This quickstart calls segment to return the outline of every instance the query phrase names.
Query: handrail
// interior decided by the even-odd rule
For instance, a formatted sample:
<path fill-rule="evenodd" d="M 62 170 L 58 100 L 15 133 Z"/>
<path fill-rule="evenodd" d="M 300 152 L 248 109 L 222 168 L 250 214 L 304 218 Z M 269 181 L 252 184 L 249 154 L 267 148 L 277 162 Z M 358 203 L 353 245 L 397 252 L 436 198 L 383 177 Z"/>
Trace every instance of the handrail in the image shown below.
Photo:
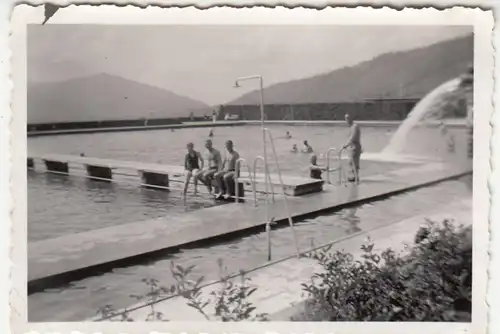
<path fill-rule="evenodd" d="M 257 206 L 257 201 L 256 194 L 255 183 L 252 179 L 252 175 L 250 167 L 246 162 L 247 161 L 243 158 L 238 158 L 235 165 L 236 170 L 235 183 L 235 201 L 238 202 L 239 196 L 239 185 L 238 181 L 240 174 L 241 168 L 241 163 L 244 163 L 247 167 L 250 183 L 251 181 L 253 195 L 254 205 L 255 206 Z"/>
<path fill-rule="evenodd" d="M 264 174 L 264 178 L 267 178 L 270 185 L 271 194 L 273 203 L 275 202 L 274 187 L 272 182 L 271 181 L 270 175 L 268 171 L 270 169 L 266 168 L 265 169 L 266 172 Z M 264 162 L 264 165 L 266 162 L 263 156 L 258 156 L 254 159 L 253 166 L 253 182 L 256 182 L 256 173 L 257 161 L 259 161 L 260 160 Z"/>
<path fill-rule="evenodd" d="M 263 131 L 268 134 L 273 152 L 276 165 L 278 172 L 280 182 L 283 196 L 284 196 L 285 209 L 287 210 L 289 224 L 292 231 L 293 238 L 297 253 L 297 257 L 300 257 L 300 253 L 295 232 L 293 225 L 293 221 L 290 212 L 286 193 L 285 192 L 284 184 L 282 178 L 281 170 L 279 164 L 278 157 L 275 149 L 274 142 L 270 129 L 264 128 Z M 267 222 L 267 224 L 271 224 L 271 222 Z M 267 201 L 266 204 L 267 206 Z"/>
<path fill-rule="evenodd" d="M 326 156 L 326 161 L 327 175 L 326 180 L 328 184 L 332 184 L 330 175 L 331 171 L 330 158 L 330 154 L 335 151 L 337 151 L 337 149 L 335 148 L 331 148 L 329 149 L 328 149 L 325 156 Z M 341 182 L 340 183 L 341 164 L 340 155 L 337 155 L 337 160 L 338 164 L 337 171 L 339 174 L 339 185 Z"/>

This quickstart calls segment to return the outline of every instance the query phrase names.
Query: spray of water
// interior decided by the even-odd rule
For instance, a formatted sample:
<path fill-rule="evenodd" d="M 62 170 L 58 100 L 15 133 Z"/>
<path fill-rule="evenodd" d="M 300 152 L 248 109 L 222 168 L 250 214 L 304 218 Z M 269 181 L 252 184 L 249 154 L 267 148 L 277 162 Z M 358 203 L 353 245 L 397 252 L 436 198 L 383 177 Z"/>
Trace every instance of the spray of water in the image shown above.
<path fill-rule="evenodd" d="M 410 131 L 420 124 L 423 120 L 436 119 L 442 119 L 446 108 L 442 107 L 447 101 L 449 96 L 457 91 L 461 81 L 457 78 L 443 84 L 432 91 L 417 103 L 408 116 L 399 127 L 392 137 L 388 145 L 384 149 L 382 153 L 385 155 L 395 155 L 400 154 L 405 147 L 408 137 Z"/>

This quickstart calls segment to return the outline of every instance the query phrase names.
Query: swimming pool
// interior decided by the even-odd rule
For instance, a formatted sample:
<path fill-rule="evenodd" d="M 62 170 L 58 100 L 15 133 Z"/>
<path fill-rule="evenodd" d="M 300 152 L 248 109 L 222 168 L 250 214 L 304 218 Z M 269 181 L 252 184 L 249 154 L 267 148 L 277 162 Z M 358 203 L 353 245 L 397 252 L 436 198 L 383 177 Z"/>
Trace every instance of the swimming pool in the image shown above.
<path fill-rule="evenodd" d="M 169 193 L 150 189 L 143 189 L 134 184 L 110 184 L 88 180 L 81 178 L 28 172 L 28 238 L 30 242 L 121 224 L 165 216 L 171 213 L 184 212 L 214 205 L 212 200 L 202 197 L 191 197 L 185 208 L 178 191 Z M 28 152 L 39 154 L 48 154 L 52 153 L 78 155 L 83 152 L 87 156 L 123 160 L 182 165 L 186 143 L 192 141 L 198 150 L 203 150 L 203 143 L 207 138 L 209 128 L 189 128 L 175 131 L 165 130 L 151 131 L 103 133 L 28 138 Z M 302 140 L 307 140 L 318 154 L 325 153 L 330 147 L 338 147 L 345 142 L 348 132 L 345 127 L 307 125 L 295 126 L 273 125 L 269 127 L 273 135 L 279 163 L 283 174 L 307 176 L 307 165 L 308 155 L 290 153 L 292 144 L 300 144 Z M 259 126 L 247 126 L 218 127 L 214 129 L 215 135 L 212 139 L 216 148 L 223 149 L 224 142 L 230 138 L 234 141 L 236 149 L 250 164 L 256 156 L 262 155 L 262 135 Z M 437 157 L 443 157 L 444 146 L 437 129 L 423 128 L 411 134 L 409 151 L 406 153 L 431 155 Z M 397 127 L 362 127 L 364 152 L 380 152 L 385 146 Z M 362 160 L 361 176 L 377 174 L 392 169 L 402 168 L 401 164 L 392 162 L 370 161 Z M 292 139 L 285 139 L 286 131 L 291 131 Z M 271 172 L 276 170 L 271 157 Z M 257 171 L 263 172 L 261 163 Z M 464 130 L 454 129 L 455 132 Z"/>
<path fill-rule="evenodd" d="M 245 237 L 224 242 L 201 248 L 185 248 L 162 259 L 124 268 L 116 268 L 112 271 L 70 283 L 64 287 L 39 292 L 28 296 L 28 309 L 29 321 L 81 321 L 96 315 L 97 309 L 111 303 L 117 309 L 137 303 L 130 295 L 146 293 L 147 287 L 140 281 L 145 278 L 154 278 L 159 280 L 161 285 L 167 285 L 173 282 L 170 270 L 170 261 L 173 260 L 185 267 L 196 265 L 194 276 L 204 276 L 208 281 L 217 279 L 219 274 L 217 263 L 218 259 L 222 259 L 229 272 L 252 269 L 267 262 L 266 233 L 256 233 Z M 295 231 L 300 250 L 305 250 L 359 232 L 397 222 L 418 215 L 439 210 L 444 205 L 466 199 L 473 199 L 466 184 L 459 180 L 454 180 L 392 197 L 387 199 L 358 206 L 296 222 Z M 273 260 L 293 255 L 295 251 L 290 231 L 286 226 L 272 231 L 272 244 Z M 78 300 L 84 300 L 84 303 L 74 303 Z"/>

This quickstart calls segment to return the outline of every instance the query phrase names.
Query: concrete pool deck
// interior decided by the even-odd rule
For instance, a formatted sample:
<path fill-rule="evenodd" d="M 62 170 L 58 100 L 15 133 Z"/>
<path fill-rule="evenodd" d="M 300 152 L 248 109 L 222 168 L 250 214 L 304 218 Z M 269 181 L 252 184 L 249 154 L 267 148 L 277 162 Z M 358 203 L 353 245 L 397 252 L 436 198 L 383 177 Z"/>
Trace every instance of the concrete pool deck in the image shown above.
<path fill-rule="evenodd" d="M 126 266 L 164 256 L 167 251 L 174 251 L 180 247 L 205 243 L 264 228 L 265 223 L 264 206 L 255 206 L 240 203 L 218 206 L 163 218 L 115 226 L 32 243 L 28 244 L 28 290 L 29 294 L 73 280 L 84 278 L 115 267 Z M 309 215 L 384 198 L 388 196 L 472 173 L 470 169 L 463 169 L 440 163 L 429 163 L 413 167 L 396 170 L 364 179 L 360 185 L 353 185 L 346 187 L 327 187 L 323 192 L 299 197 L 288 197 L 291 217 L 298 220 Z M 269 207 L 269 217 L 274 217 L 277 223 L 287 223 L 287 216 L 283 199 L 279 199 Z"/>
<path fill-rule="evenodd" d="M 67 130 L 54 130 L 32 131 L 27 132 L 27 137 L 32 137 L 56 135 L 87 134 L 97 133 L 114 132 L 143 131 L 161 130 L 170 129 L 199 128 L 197 127 L 211 127 L 234 126 L 241 126 L 247 124 L 239 121 L 219 121 L 215 123 L 207 121 L 205 122 L 190 122 L 178 124 L 159 125 L 137 126 L 112 127 L 94 128 L 69 129 Z"/>
<path fill-rule="evenodd" d="M 185 168 L 180 165 L 169 165 L 110 159 L 106 159 L 82 156 L 55 154 L 37 155 L 29 154 L 27 158 L 27 165 L 30 170 L 41 171 L 69 175 L 79 175 L 83 170 L 87 169 L 86 177 L 114 182 L 116 176 L 135 176 L 137 185 L 142 186 L 162 187 L 170 190 L 170 181 L 184 183 Z M 307 193 L 317 192 L 321 191 L 324 181 L 304 177 L 284 175 L 280 178 L 277 174 L 269 174 L 269 179 L 272 185 L 277 187 L 281 186 L 281 180 L 286 194 L 292 196 L 298 196 Z M 242 165 L 242 175 L 238 179 L 238 183 L 251 185 L 252 183 L 259 184 L 265 183 L 265 174 L 261 173 L 252 173 L 250 176 Z M 152 179 L 144 178 L 144 174 L 149 174 L 155 176 Z M 97 168 L 97 172 L 89 168 Z M 245 197 L 241 192 L 240 196 Z"/>
<path fill-rule="evenodd" d="M 305 258 L 289 258 L 265 265 L 248 272 L 246 276 L 252 280 L 247 284 L 258 289 L 248 300 L 256 307 L 256 313 L 267 313 L 271 321 L 288 321 L 293 317 L 298 317 L 304 311 L 306 299 L 301 284 L 310 282 L 311 276 L 322 271 L 321 266 L 314 260 Z M 365 243 L 368 237 L 374 242 L 376 251 L 390 248 L 396 252 L 404 251 L 405 244 L 412 244 L 416 233 L 420 227 L 425 224 L 425 218 L 438 222 L 448 219 L 455 226 L 463 225 L 467 226 L 472 224 L 472 198 L 461 201 L 455 202 L 445 207 L 395 222 L 371 231 L 364 231 L 332 242 L 331 252 L 344 251 L 352 254 L 357 260 L 362 254 L 360 247 Z M 164 317 L 170 321 L 208 321 L 205 317 L 193 308 L 187 305 L 187 300 L 179 296 L 175 296 L 155 303 L 155 311 L 163 313 Z M 150 307 L 144 306 L 144 302 L 126 308 L 129 316 L 136 321 L 144 321 L 150 312 Z M 221 289 L 221 284 L 216 282 L 201 288 L 201 295 L 204 300 L 211 299 L 210 293 Z M 212 302 L 205 311 L 210 315 L 214 314 Z M 232 279 L 236 284 L 240 284 L 240 276 Z M 97 316 L 87 320 L 88 321 L 102 320 Z M 106 320 L 118 320 L 120 316 Z"/>

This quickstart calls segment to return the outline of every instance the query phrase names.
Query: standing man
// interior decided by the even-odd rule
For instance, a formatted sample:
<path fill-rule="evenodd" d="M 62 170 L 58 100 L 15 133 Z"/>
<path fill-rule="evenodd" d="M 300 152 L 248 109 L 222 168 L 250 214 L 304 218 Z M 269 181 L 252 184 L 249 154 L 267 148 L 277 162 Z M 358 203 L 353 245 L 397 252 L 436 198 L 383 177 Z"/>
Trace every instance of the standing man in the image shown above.
<path fill-rule="evenodd" d="M 205 145 L 207 150 L 207 154 L 206 158 L 207 162 L 207 167 L 197 173 L 196 178 L 206 185 L 209 193 L 212 193 L 212 181 L 215 175 L 218 171 L 222 170 L 222 160 L 220 152 L 217 149 L 213 148 L 213 144 L 211 140 L 207 139 Z"/>
<path fill-rule="evenodd" d="M 222 196 L 227 200 L 230 196 L 229 190 L 231 185 L 230 182 L 234 182 L 237 173 L 236 168 L 236 163 L 240 156 L 239 153 L 234 150 L 233 143 L 231 140 L 226 140 L 226 147 L 227 153 L 224 160 L 223 165 L 223 169 L 217 173 L 216 173 L 214 177 L 216 182 L 219 193 L 214 196 L 218 199 Z"/>
<path fill-rule="evenodd" d="M 343 150 L 348 148 L 349 159 L 352 169 L 354 173 L 353 177 L 349 177 L 348 181 L 359 183 L 360 156 L 362 152 L 361 139 L 361 133 L 359 125 L 354 123 L 352 118 L 349 114 L 345 114 L 345 121 L 350 129 L 350 133 L 348 141 L 342 148 Z"/>

